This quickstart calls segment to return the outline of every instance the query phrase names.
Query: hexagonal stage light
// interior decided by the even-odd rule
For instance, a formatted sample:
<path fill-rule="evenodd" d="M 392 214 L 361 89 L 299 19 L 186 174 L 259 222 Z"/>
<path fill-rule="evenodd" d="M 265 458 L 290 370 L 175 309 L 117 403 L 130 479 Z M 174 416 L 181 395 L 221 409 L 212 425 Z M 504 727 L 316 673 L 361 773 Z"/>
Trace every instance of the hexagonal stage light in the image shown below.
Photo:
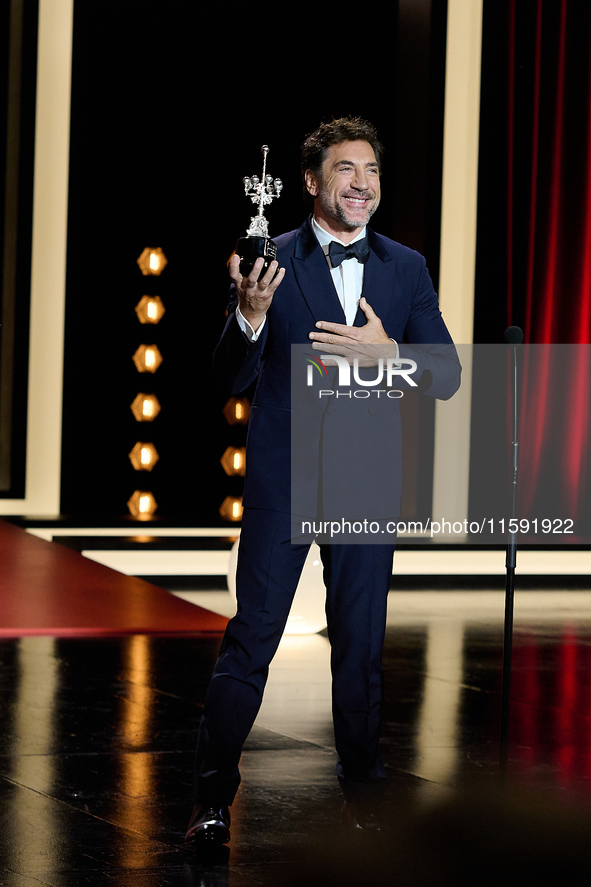
<path fill-rule="evenodd" d="M 160 247 L 155 248 L 145 248 L 137 260 L 137 263 L 141 271 L 144 276 L 157 276 L 161 274 L 168 262 L 167 258 Z"/>
<path fill-rule="evenodd" d="M 127 503 L 128 508 L 132 516 L 140 520 L 151 520 L 157 509 L 157 503 L 152 493 L 148 491 L 135 490 Z"/>
<path fill-rule="evenodd" d="M 220 507 L 219 512 L 222 518 L 229 521 L 237 521 L 241 520 L 243 511 L 242 502 L 242 497 L 235 497 L 227 496 Z"/>
<path fill-rule="evenodd" d="M 155 373 L 163 359 L 160 351 L 157 345 L 140 345 L 133 356 L 133 360 L 137 368 L 138 372 L 146 372 Z"/>
<path fill-rule="evenodd" d="M 245 447 L 235 448 L 237 447 L 228 446 L 220 460 L 222 466 L 226 474 L 230 476 L 236 476 L 234 475 L 244 476 L 245 472 L 245 461 L 246 451 Z"/>
<path fill-rule="evenodd" d="M 250 411 L 250 401 L 246 398 L 238 398 L 232 397 L 227 402 L 223 410 L 226 421 L 230 424 L 247 424 L 249 419 Z"/>
<path fill-rule="evenodd" d="M 135 307 L 135 311 L 139 320 L 143 324 L 158 324 L 166 310 L 159 296 L 154 296 L 144 295 Z"/>
<path fill-rule="evenodd" d="M 159 455 L 153 443 L 137 442 L 128 455 L 131 462 L 135 470 L 142 470 L 151 471 L 159 460 Z"/>
<path fill-rule="evenodd" d="M 150 422 L 154 420 L 161 410 L 161 407 L 157 397 L 152 394 L 139 393 L 130 406 L 135 418 L 139 422 Z"/>

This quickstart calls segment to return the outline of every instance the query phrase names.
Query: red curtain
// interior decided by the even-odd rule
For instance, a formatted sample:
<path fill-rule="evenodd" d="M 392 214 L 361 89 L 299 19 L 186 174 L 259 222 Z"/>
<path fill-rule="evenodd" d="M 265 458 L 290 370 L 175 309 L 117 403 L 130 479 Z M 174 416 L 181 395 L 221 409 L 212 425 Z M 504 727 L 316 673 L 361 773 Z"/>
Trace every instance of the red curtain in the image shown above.
<path fill-rule="evenodd" d="M 526 4 L 510 0 L 508 9 L 507 244 L 507 322 L 513 323 L 515 289 L 524 285 L 525 304 L 523 314 L 526 343 L 591 343 L 591 87 L 591 5 L 577 0 L 537 0 Z"/>
<path fill-rule="evenodd" d="M 523 382 L 521 407 L 519 484 L 522 505 L 532 515 L 540 491 L 547 487 L 551 475 L 560 478 L 556 507 L 559 513 L 538 515 L 542 517 L 573 518 L 581 527 L 591 496 L 590 446 L 591 350 L 591 333 L 591 4 L 574 0 L 538 0 L 526 3 L 510 0 L 507 5 L 507 122 L 506 197 L 507 325 L 523 324 L 526 342 L 547 345 L 566 342 L 578 348 L 536 351 L 535 357 L 524 349 Z M 568 364 L 556 374 L 558 356 Z M 569 540 L 552 538 L 556 543 Z"/>

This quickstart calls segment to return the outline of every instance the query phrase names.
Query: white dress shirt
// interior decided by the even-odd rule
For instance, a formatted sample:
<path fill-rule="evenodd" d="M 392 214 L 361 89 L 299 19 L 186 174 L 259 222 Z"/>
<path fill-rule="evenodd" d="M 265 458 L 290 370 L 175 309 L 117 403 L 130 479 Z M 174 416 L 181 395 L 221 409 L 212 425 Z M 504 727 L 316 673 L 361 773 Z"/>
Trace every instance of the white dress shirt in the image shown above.
<path fill-rule="evenodd" d="M 313 216 L 312 225 L 315 234 L 324 252 L 339 299 L 345 315 L 347 326 L 353 326 L 354 321 L 360 301 L 363 284 L 364 265 L 354 257 L 342 261 L 338 267 L 332 268 L 329 253 L 329 248 L 331 241 L 336 241 L 344 246 L 348 245 L 321 227 Z M 366 230 L 364 226 L 359 234 L 348 243 L 353 243 L 366 237 Z"/>

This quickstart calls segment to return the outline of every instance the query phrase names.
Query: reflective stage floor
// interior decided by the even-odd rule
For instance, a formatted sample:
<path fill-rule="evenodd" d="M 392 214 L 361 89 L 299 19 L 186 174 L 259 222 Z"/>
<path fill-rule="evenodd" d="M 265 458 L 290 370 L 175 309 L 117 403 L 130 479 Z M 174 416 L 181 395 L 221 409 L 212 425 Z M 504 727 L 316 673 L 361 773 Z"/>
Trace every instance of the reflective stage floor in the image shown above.
<path fill-rule="evenodd" d="M 220 640 L 218 636 L 137 636 L 93 639 L 34 637 L 0 640 L 2 733 L 0 739 L 1 887 L 112 885 L 119 887 L 330 884 L 442 884 L 534 883 L 537 870 L 559 873 L 566 884 L 589 883 L 591 764 L 591 592 L 518 592 L 514 644 L 508 794 L 497 794 L 502 650 L 502 594 L 495 592 L 421 592 L 392 593 L 384 657 L 385 687 L 383 754 L 390 775 L 386 817 L 392 830 L 378 846 L 353 842 L 339 825 L 340 795 L 334 774 L 327 639 L 323 636 L 285 637 L 274 663 L 264 703 L 241 760 L 243 782 L 233 809 L 230 854 L 200 860 L 182 848 L 190 807 L 190 786 L 195 735 L 204 693 Z"/>

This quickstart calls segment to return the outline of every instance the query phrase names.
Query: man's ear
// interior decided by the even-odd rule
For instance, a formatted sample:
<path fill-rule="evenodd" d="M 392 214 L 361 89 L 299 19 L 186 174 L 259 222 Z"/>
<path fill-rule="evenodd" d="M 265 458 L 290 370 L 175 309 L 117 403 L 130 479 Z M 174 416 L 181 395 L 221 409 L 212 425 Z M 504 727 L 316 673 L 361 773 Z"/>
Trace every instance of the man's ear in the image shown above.
<path fill-rule="evenodd" d="M 306 170 L 304 174 L 304 179 L 307 190 L 311 196 L 315 197 L 319 192 L 319 184 L 317 178 L 311 170 Z"/>

